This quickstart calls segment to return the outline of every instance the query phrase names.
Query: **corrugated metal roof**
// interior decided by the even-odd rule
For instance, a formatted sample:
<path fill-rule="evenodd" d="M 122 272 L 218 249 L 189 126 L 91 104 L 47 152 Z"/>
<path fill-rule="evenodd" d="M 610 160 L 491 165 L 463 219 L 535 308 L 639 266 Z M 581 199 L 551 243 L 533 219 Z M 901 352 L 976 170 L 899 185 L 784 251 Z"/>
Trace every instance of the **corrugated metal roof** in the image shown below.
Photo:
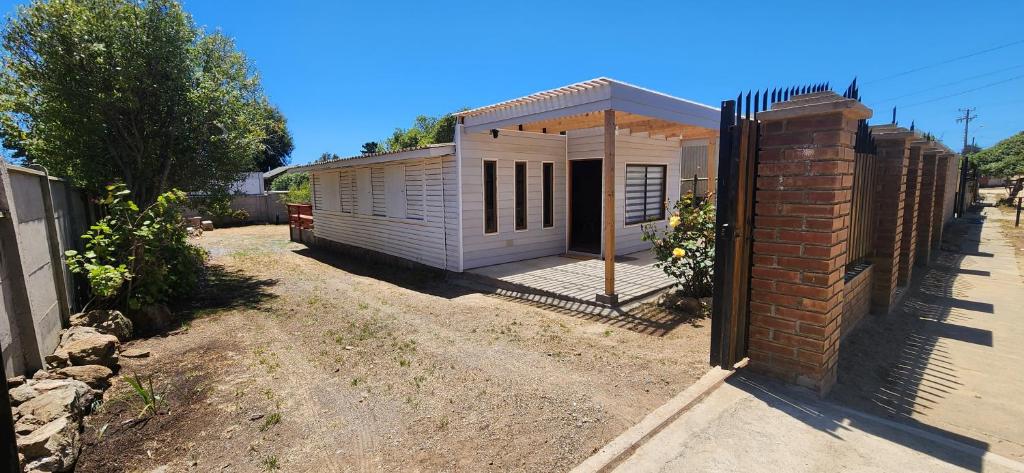
<path fill-rule="evenodd" d="M 394 156 L 397 159 L 404 159 L 407 157 L 399 155 L 406 154 L 415 154 L 416 151 L 433 150 L 448 147 L 454 147 L 454 143 L 441 143 L 417 147 L 413 147 L 390 151 L 357 155 L 300 165 L 294 166 L 287 171 L 292 172 L 298 172 L 320 168 L 341 167 L 349 164 L 354 165 L 361 164 L 370 161 L 377 161 L 382 159 L 372 159 L 375 158 L 385 158 Z M 408 158 L 423 157 L 425 156 L 408 156 Z"/>

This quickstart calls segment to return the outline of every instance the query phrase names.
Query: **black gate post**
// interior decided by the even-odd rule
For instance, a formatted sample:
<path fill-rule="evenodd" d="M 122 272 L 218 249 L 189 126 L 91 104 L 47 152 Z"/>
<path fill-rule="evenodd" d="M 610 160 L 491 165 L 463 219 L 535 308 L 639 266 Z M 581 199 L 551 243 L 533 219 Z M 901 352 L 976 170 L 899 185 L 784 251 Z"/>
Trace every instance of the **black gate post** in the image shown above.
<path fill-rule="evenodd" d="M 736 101 L 722 101 L 721 113 L 718 178 L 717 187 L 715 258 L 714 267 L 710 365 L 729 369 L 728 354 L 731 349 L 728 342 L 729 336 L 727 332 L 732 312 L 732 307 L 730 295 L 732 291 L 730 273 L 735 258 L 733 240 L 735 236 L 736 206 L 736 197 L 738 182 L 739 155 L 734 148 L 733 136 L 736 125 Z"/>

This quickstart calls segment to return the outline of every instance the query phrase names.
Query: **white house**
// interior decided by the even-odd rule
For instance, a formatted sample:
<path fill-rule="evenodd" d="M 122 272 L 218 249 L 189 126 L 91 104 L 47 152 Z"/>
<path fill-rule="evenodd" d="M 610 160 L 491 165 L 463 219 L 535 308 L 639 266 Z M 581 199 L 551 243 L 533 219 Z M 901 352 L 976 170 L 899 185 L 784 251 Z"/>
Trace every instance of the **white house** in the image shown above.
<path fill-rule="evenodd" d="M 606 78 L 599 78 L 459 113 L 454 143 L 347 158 L 295 167 L 292 171 L 309 171 L 312 179 L 315 237 L 394 256 L 458 273 L 475 268 L 554 255 L 624 255 L 650 248 L 641 238 L 641 224 L 666 221 L 666 207 L 694 184 L 692 172 L 712 183 L 720 116 L 719 109 Z M 613 259 L 606 259 L 603 303 L 616 301 Z"/>

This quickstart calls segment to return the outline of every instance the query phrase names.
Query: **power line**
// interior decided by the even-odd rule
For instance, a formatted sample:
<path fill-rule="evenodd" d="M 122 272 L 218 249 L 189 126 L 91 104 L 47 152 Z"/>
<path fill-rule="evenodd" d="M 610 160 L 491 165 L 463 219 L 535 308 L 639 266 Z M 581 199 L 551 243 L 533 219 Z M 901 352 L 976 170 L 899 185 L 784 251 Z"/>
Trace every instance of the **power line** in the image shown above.
<path fill-rule="evenodd" d="M 919 67 L 873 80 L 864 82 L 864 84 L 869 84 L 883 81 L 910 74 L 931 68 L 961 60 L 994 51 L 1002 49 L 1019 44 L 1024 43 L 1024 39 L 1008 43 L 972 53 L 924 66 Z"/>
<path fill-rule="evenodd" d="M 956 81 L 950 82 L 924 89 L 894 97 L 889 98 L 879 101 L 879 103 L 888 103 L 903 98 L 916 95 L 938 89 L 955 85 L 972 80 L 1019 68 L 1024 67 L 1024 64 L 1019 64 L 1017 65 L 993 71 L 964 78 Z"/>
<path fill-rule="evenodd" d="M 1021 75 L 1013 77 L 1007 79 L 991 83 L 963 91 L 939 97 L 924 101 L 902 106 L 899 108 L 903 109 L 924 104 L 930 103 L 945 99 L 962 95 L 994 86 L 1024 78 L 1024 75 Z"/>

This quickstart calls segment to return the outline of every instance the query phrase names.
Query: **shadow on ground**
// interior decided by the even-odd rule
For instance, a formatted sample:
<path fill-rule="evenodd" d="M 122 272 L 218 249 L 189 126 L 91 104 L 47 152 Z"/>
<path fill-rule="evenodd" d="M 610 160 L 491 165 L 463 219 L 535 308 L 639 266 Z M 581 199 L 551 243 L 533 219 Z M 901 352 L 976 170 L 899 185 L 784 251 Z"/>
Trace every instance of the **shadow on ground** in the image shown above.
<path fill-rule="evenodd" d="M 992 332 L 957 324 L 968 319 L 963 310 L 989 314 L 994 313 L 992 304 L 969 299 L 970 281 L 962 281 L 954 286 L 958 275 L 969 274 L 988 277 L 989 272 L 962 267 L 966 255 L 985 256 L 978 251 L 984 218 L 976 214 L 969 214 L 964 218 L 958 219 L 947 228 L 941 248 L 933 250 L 933 261 L 929 267 L 916 266 L 904 300 L 887 316 L 868 317 L 861 326 L 841 343 L 838 380 L 830 395 L 830 400 L 969 445 L 982 454 L 990 448 L 986 442 L 929 426 L 912 417 L 916 414 L 926 414 L 952 392 L 962 388 L 957 367 L 942 346 L 942 339 L 951 339 L 992 347 Z M 944 450 L 922 452 L 964 468 L 979 471 L 982 463 L 981 455 L 944 454 Z M 885 437 L 899 444 L 906 439 Z"/>
<path fill-rule="evenodd" d="M 663 301 L 644 303 L 627 309 L 603 307 L 591 304 L 560 301 L 554 301 L 551 297 L 544 295 L 531 296 L 516 292 L 497 289 L 489 292 L 482 288 L 481 292 L 487 292 L 490 296 L 548 310 L 577 318 L 647 335 L 663 337 L 682 325 L 699 328 L 710 321 L 708 309 L 700 308 L 699 303 L 691 304 L 673 304 L 671 296 L 668 302 Z"/>
<path fill-rule="evenodd" d="M 209 264 L 196 294 L 171 308 L 185 320 L 191 319 L 206 314 L 215 313 L 220 311 L 238 309 L 257 309 L 264 303 L 278 296 L 269 291 L 277 284 L 278 280 L 257 278 L 240 271 L 229 269 L 219 264 Z"/>
<path fill-rule="evenodd" d="M 306 247 L 293 251 L 298 255 L 315 260 L 351 274 L 379 280 L 414 291 L 450 299 L 478 292 L 458 285 L 447 284 L 448 278 L 445 272 L 438 270 L 404 268 L 397 264 L 392 264 L 373 261 L 367 258 L 358 257 L 335 251 L 313 247 Z"/>

